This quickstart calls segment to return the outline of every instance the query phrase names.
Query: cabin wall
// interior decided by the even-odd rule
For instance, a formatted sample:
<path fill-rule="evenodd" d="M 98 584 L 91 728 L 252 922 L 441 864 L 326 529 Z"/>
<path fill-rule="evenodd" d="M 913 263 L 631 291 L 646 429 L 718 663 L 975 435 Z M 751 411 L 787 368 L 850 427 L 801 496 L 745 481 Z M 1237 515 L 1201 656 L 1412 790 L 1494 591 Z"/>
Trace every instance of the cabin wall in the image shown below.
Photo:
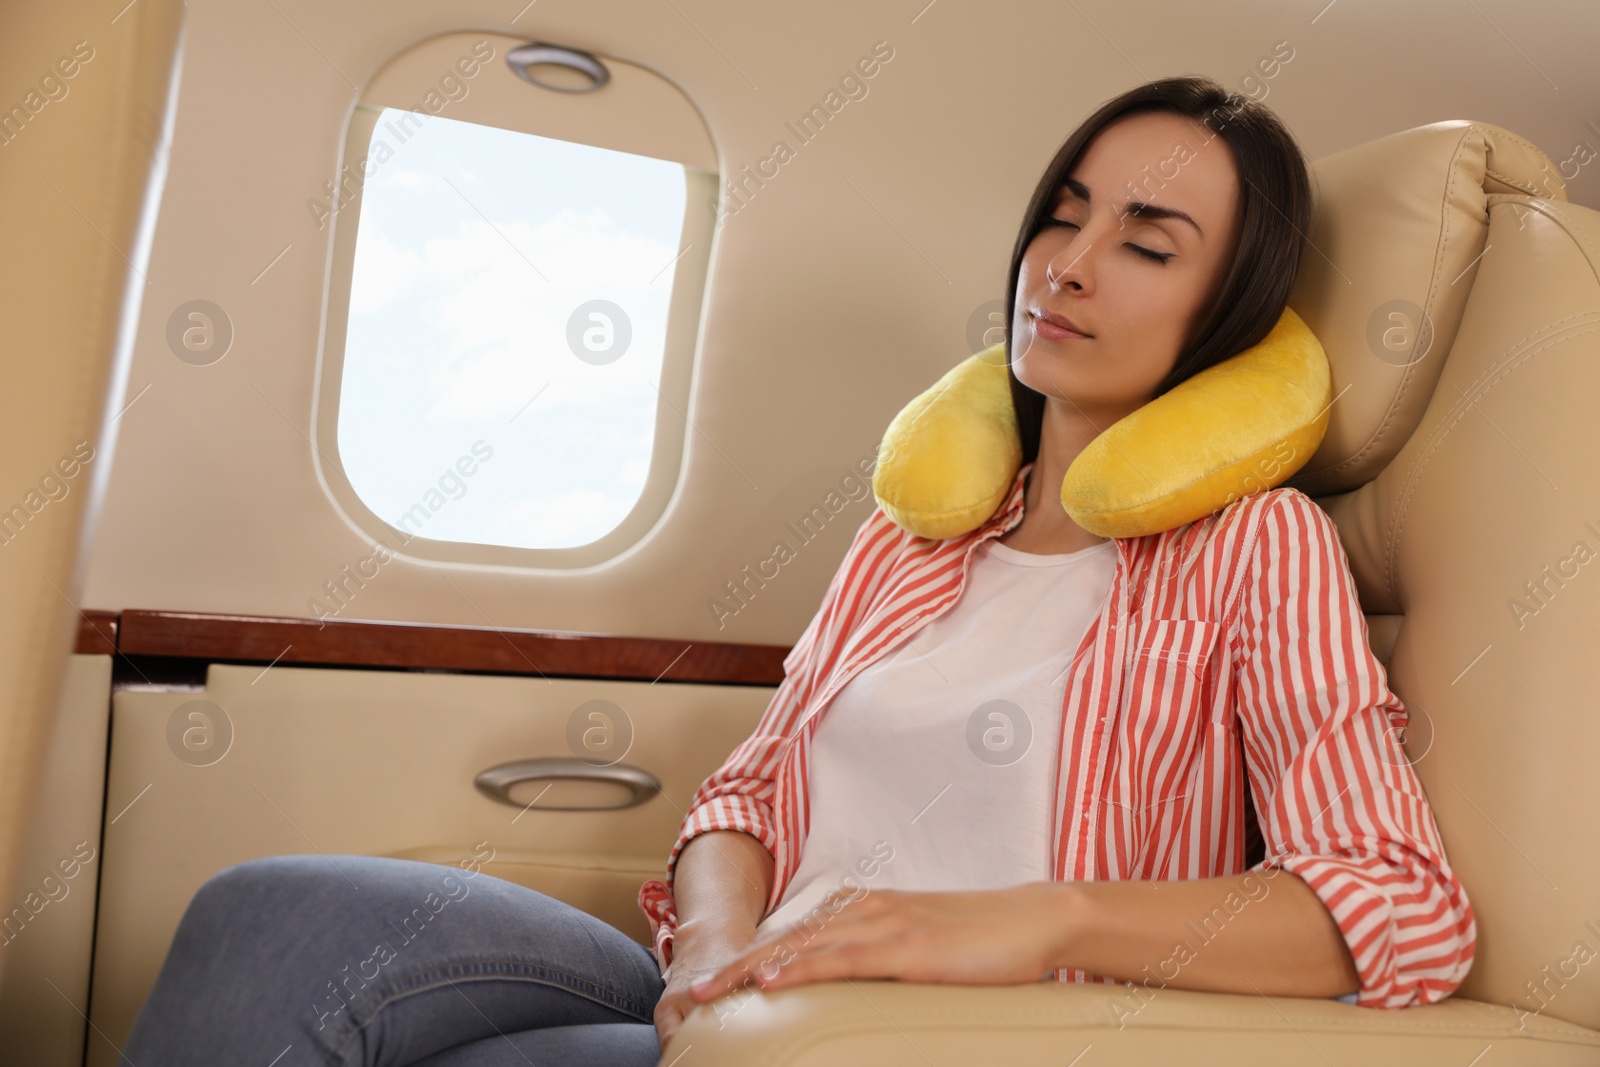
<path fill-rule="evenodd" d="M 483 2 L 238 5 L 192 0 L 173 151 L 108 498 L 93 549 L 85 606 L 294 616 L 372 548 L 321 482 L 310 442 L 330 247 L 306 205 L 333 175 L 353 100 L 382 64 L 424 38 L 461 29 L 519 33 L 643 64 L 676 84 L 702 112 L 726 177 L 739 176 L 786 141 L 794 153 L 715 234 L 689 408 L 686 452 L 665 516 L 641 541 L 601 567 L 570 573 L 394 560 L 362 588 L 342 617 L 786 644 L 798 637 L 872 499 L 841 494 L 901 405 L 974 349 L 971 329 L 1002 297 L 1014 233 L 1031 187 L 1061 140 L 1094 104 L 1148 77 L 1199 69 L 1239 88 L 1266 92 L 1315 157 L 1416 124 L 1464 116 L 1499 123 L 1542 142 L 1557 160 L 1586 130 L 1578 116 L 1551 113 L 1551 90 L 1487 24 L 1436 3 L 1383 12 L 1384 34 L 1340 7 L 1315 19 L 1254 3 L 1173 8 L 1158 19 L 1111 3 L 1075 10 L 1042 3 L 891 8 L 834 2 L 761 10 L 734 3 L 527 6 Z M 204 298 L 224 307 L 236 330 L 233 351 L 212 366 L 191 367 L 167 349 L 166 320 L 182 302 Z M 817 104 L 878 41 L 893 55 L 812 142 L 800 143 L 785 125 Z M 1464 66 L 1456 78 L 1422 66 L 1416 44 L 1431 37 L 1447 18 Z M 1265 83 L 1251 71 L 1284 40 L 1295 56 Z M 782 540 L 795 555 L 768 580 L 748 577 Z M 818 507 L 828 521 L 804 542 L 789 527 Z M 1593 165 L 1569 186 L 1573 201 L 1596 201 Z M 1547 19 L 1540 30 L 1546 48 L 1578 48 Z M 1478 78 L 1471 68 L 1506 67 L 1506 78 Z"/>
<path fill-rule="evenodd" d="M 104 1040 L 91 1041 L 89 1067 L 115 1067 L 119 1047 L 152 986 L 185 908 L 201 882 L 228 866 L 261 856 L 311 853 L 389 856 L 455 865 L 476 860 L 482 872 L 534 888 L 582 908 L 644 943 L 649 931 L 635 898 L 642 882 L 659 876 L 695 789 L 752 730 L 773 693 L 766 687 L 681 685 L 372 671 L 211 666 L 202 691 L 116 693 L 106 803 L 116 822 L 106 827 L 91 1015 Z M 638 805 L 607 810 L 545 810 L 548 805 L 614 802 L 558 781 L 526 811 L 489 799 L 473 785 L 477 773 L 504 763 L 539 757 L 584 757 L 581 733 L 599 723 L 616 753 L 590 762 L 642 767 L 661 781 L 660 793 Z"/>

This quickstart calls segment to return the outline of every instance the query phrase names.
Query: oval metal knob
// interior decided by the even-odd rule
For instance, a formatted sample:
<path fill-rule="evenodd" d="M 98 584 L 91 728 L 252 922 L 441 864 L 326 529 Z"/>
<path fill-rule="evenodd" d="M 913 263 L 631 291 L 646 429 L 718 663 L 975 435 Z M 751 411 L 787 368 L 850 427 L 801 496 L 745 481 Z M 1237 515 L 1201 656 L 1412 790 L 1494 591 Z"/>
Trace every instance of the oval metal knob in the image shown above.
<path fill-rule="evenodd" d="M 497 765 L 480 772 L 475 779 L 475 787 L 491 799 L 518 808 L 535 807 L 539 810 L 595 811 L 618 810 L 644 803 L 661 790 L 660 782 L 651 774 L 639 768 L 623 764 L 597 766 L 576 758 L 536 758 Z M 605 805 L 547 805 L 525 804 L 511 797 L 511 789 L 523 783 L 543 780 L 574 780 L 620 786 L 629 794 L 622 803 Z"/>
<path fill-rule="evenodd" d="M 517 75 L 532 84 L 559 92 L 576 93 L 592 92 L 604 87 L 610 81 L 610 71 L 593 53 L 542 42 L 534 42 L 512 49 L 507 55 L 508 64 Z M 544 65 L 560 67 L 587 76 L 589 84 L 576 86 L 565 86 L 541 80 L 534 76 L 530 68 Z"/>

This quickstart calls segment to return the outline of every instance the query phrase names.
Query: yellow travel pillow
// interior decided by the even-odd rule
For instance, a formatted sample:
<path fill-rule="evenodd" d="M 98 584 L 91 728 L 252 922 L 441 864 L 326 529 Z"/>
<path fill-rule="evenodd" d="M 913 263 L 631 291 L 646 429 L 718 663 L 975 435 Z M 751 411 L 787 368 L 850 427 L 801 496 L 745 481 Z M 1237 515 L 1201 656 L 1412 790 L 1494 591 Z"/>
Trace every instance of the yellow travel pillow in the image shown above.
<path fill-rule="evenodd" d="M 1061 488 L 1061 505 L 1078 525 L 1101 537 L 1128 538 L 1162 532 L 1208 516 L 1240 497 L 1267 490 L 1288 479 L 1308 461 L 1327 431 L 1332 378 L 1322 345 L 1297 313 L 1287 307 L 1264 340 L 1188 379 L 1106 428 L 1072 461 Z M 965 359 L 912 401 L 889 423 L 871 483 L 878 503 L 894 523 L 919 536 L 941 540 L 970 532 L 991 518 L 1005 500 L 1021 464 L 1021 444 L 1008 379 L 1004 342 Z"/>

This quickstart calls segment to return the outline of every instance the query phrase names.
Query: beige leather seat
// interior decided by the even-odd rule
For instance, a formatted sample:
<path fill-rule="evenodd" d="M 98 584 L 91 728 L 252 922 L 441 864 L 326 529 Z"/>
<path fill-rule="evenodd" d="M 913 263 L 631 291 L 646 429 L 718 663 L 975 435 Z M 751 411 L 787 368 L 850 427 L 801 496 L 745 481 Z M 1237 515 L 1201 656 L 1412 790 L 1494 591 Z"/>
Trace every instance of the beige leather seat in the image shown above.
<path fill-rule="evenodd" d="M 1326 1001 L 1159 990 L 1137 1013 L 1125 1011 L 1130 991 L 1112 986 L 953 987 L 863 980 L 741 995 L 736 1011 L 699 1010 L 686 1021 L 661 1061 L 716 1065 L 1195 1064 L 1252 1062 L 1378 1065 L 1589 1064 L 1600 1062 L 1600 794 L 1600 720 L 1592 705 L 1600 684 L 1600 562 L 1600 494 L 1593 460 L 1600 394 L 1600 212 L 1567 204 L 1557 165 L 1511 132 L 1481 123 L 1450 121 L 1416 128 L 1339 153 L 1315 164 L 1316 220 L 1292 304 L 1323 340 L 1333 367 L 1335 398 L 1327 440 L 1294 482 L 1337 520 L 1369 621 L 1371 640 L 1413 717 L 1404 743 L 1437 813 L 1448 852 L 1475 907 L 1479 941 L 1474 968 L 1456 996 L 1436 1005 L 1382 1012 Z"/>

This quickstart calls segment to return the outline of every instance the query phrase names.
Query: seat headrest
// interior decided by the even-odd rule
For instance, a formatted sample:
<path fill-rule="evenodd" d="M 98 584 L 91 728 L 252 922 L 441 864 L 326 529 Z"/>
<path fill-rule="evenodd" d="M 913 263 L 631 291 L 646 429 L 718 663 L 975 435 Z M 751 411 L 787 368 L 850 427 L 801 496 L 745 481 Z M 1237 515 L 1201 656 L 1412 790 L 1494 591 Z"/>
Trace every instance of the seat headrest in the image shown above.
<path fill-rule="evenodd" d="M 1519 194 L 1565 202 L 1565 184 L 1549 157 L 1532 144 L 1502 128 L 1481 122 L 1450 120 L 1413 128 L 1327 156 L 1312 165 L 1313 225 L 1290 302 L 1321 341 L 1331 367 L 1333 400 L 1328 429 L 1318 450 L 1287 484 L 1315 496 L 1347 491 L 1373 480 L 1418 427 L 1457 333 L 1487 241 L 1490 195 Z"/>

